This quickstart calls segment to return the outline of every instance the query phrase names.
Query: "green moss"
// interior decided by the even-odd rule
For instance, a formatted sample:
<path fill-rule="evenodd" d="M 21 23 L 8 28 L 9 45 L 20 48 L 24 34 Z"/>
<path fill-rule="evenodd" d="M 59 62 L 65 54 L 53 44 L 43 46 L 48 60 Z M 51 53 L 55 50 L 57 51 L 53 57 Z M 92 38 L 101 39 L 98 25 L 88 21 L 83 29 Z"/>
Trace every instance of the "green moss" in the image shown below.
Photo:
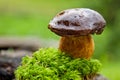
<path fill-rule="evenodd" d="M 18 67 L 16 71 L 15 70 L 15 75 L 17 80 L 79 80 L 83 78 L 85 76 L 95 74 L 99 71 L 101 67 L 101 63 L 97 60 L 92 60 L 94 59 L 89 60 L 83 59 L 77 58 L 79 59 L 74 59 L 67 55 L 62 52 L 61 53 L 58 49 L 52 48 L 44 48 L 46 49 L 41 49 L 38 51 L 34 53 L 33 53 L 32 57 L 27 56 L 22 59 L 22 65 Z"/>

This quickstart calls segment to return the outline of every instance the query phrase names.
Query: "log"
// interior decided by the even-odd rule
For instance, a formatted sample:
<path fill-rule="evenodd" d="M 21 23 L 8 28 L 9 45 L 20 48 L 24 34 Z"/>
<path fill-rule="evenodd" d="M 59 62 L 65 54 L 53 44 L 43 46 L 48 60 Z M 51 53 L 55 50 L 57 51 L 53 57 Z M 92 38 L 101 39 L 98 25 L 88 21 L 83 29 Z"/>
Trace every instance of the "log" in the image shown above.
<path fill-rule="evenodd" d="M 14 48 L 15 49 L 23 49 L 27 50 L 34 51 L 38 50 L 41 46 L 40 40 L 37 38 L 21 37 L 0 37 L 0 49 Z"/>

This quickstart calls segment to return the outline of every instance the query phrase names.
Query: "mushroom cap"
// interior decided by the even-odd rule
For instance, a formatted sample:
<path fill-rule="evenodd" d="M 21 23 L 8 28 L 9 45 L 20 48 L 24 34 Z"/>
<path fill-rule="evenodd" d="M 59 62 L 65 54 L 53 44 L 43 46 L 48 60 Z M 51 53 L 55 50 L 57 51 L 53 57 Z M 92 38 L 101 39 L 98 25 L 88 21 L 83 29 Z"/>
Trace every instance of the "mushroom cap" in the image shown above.
<path fill-rule="evenodd" d="M 49 29 L 55 33 L 61 36 L 79 36 L 92 34 L 97 33 L 95 34 L 100 34 L 102 33 L 105 26 L 106 22 L 102 16 L 97 12 L 93 10 L 85 8 L 74 8 L 76 9 L 71 9 L 65 10 L 57 14 L 53 19 L 54 20 L 51 20 L 48 26 Z"/>

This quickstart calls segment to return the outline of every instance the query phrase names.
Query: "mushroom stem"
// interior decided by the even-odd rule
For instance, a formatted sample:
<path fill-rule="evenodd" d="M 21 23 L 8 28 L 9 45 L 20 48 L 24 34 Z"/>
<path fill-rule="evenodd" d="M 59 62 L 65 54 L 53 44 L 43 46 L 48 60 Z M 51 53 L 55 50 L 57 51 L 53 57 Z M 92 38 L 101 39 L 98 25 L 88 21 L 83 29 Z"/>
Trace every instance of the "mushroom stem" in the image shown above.
<path fill-rule="evenodd" d="M 92 55 L 94 51 L 94 40 L 93 40 L 91 35 L 86 35 L 86 36 L 72 37 L 74 36 L 61 37 L 60 44 L 59 45 L 59 49 L 64 52 L 70 55 L 74 58 L 83 58 L 90 59 L 90 58 Z"/>

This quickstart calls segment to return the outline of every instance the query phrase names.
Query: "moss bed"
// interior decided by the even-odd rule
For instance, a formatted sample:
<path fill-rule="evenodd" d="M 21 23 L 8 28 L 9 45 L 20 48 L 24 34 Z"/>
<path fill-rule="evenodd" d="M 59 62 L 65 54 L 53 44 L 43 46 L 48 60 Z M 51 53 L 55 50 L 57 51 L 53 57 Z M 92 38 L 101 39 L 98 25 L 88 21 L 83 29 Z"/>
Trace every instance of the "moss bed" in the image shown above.
<path fill-rule="evenodd" d="M 59 49 L 51 48 L 43 48 L 39 50 L 33 53 L 34 54 L 30 57 L 31 56 L 27 56 L 23 57 L 21 64 L 21 66 L 19 66 L 15 72 L 16 80 L 84 80 L 85 76 L 89 76 L 97 74 L 100 70 L 101 68 L 101 64 L 98 60 L 94 59 L 87 60 L 85 59 L 81 59 L 79 58 L 75 59 L 71 57 L 70 56 L 65 54 L 65 53 L 58 50 Z"/>

